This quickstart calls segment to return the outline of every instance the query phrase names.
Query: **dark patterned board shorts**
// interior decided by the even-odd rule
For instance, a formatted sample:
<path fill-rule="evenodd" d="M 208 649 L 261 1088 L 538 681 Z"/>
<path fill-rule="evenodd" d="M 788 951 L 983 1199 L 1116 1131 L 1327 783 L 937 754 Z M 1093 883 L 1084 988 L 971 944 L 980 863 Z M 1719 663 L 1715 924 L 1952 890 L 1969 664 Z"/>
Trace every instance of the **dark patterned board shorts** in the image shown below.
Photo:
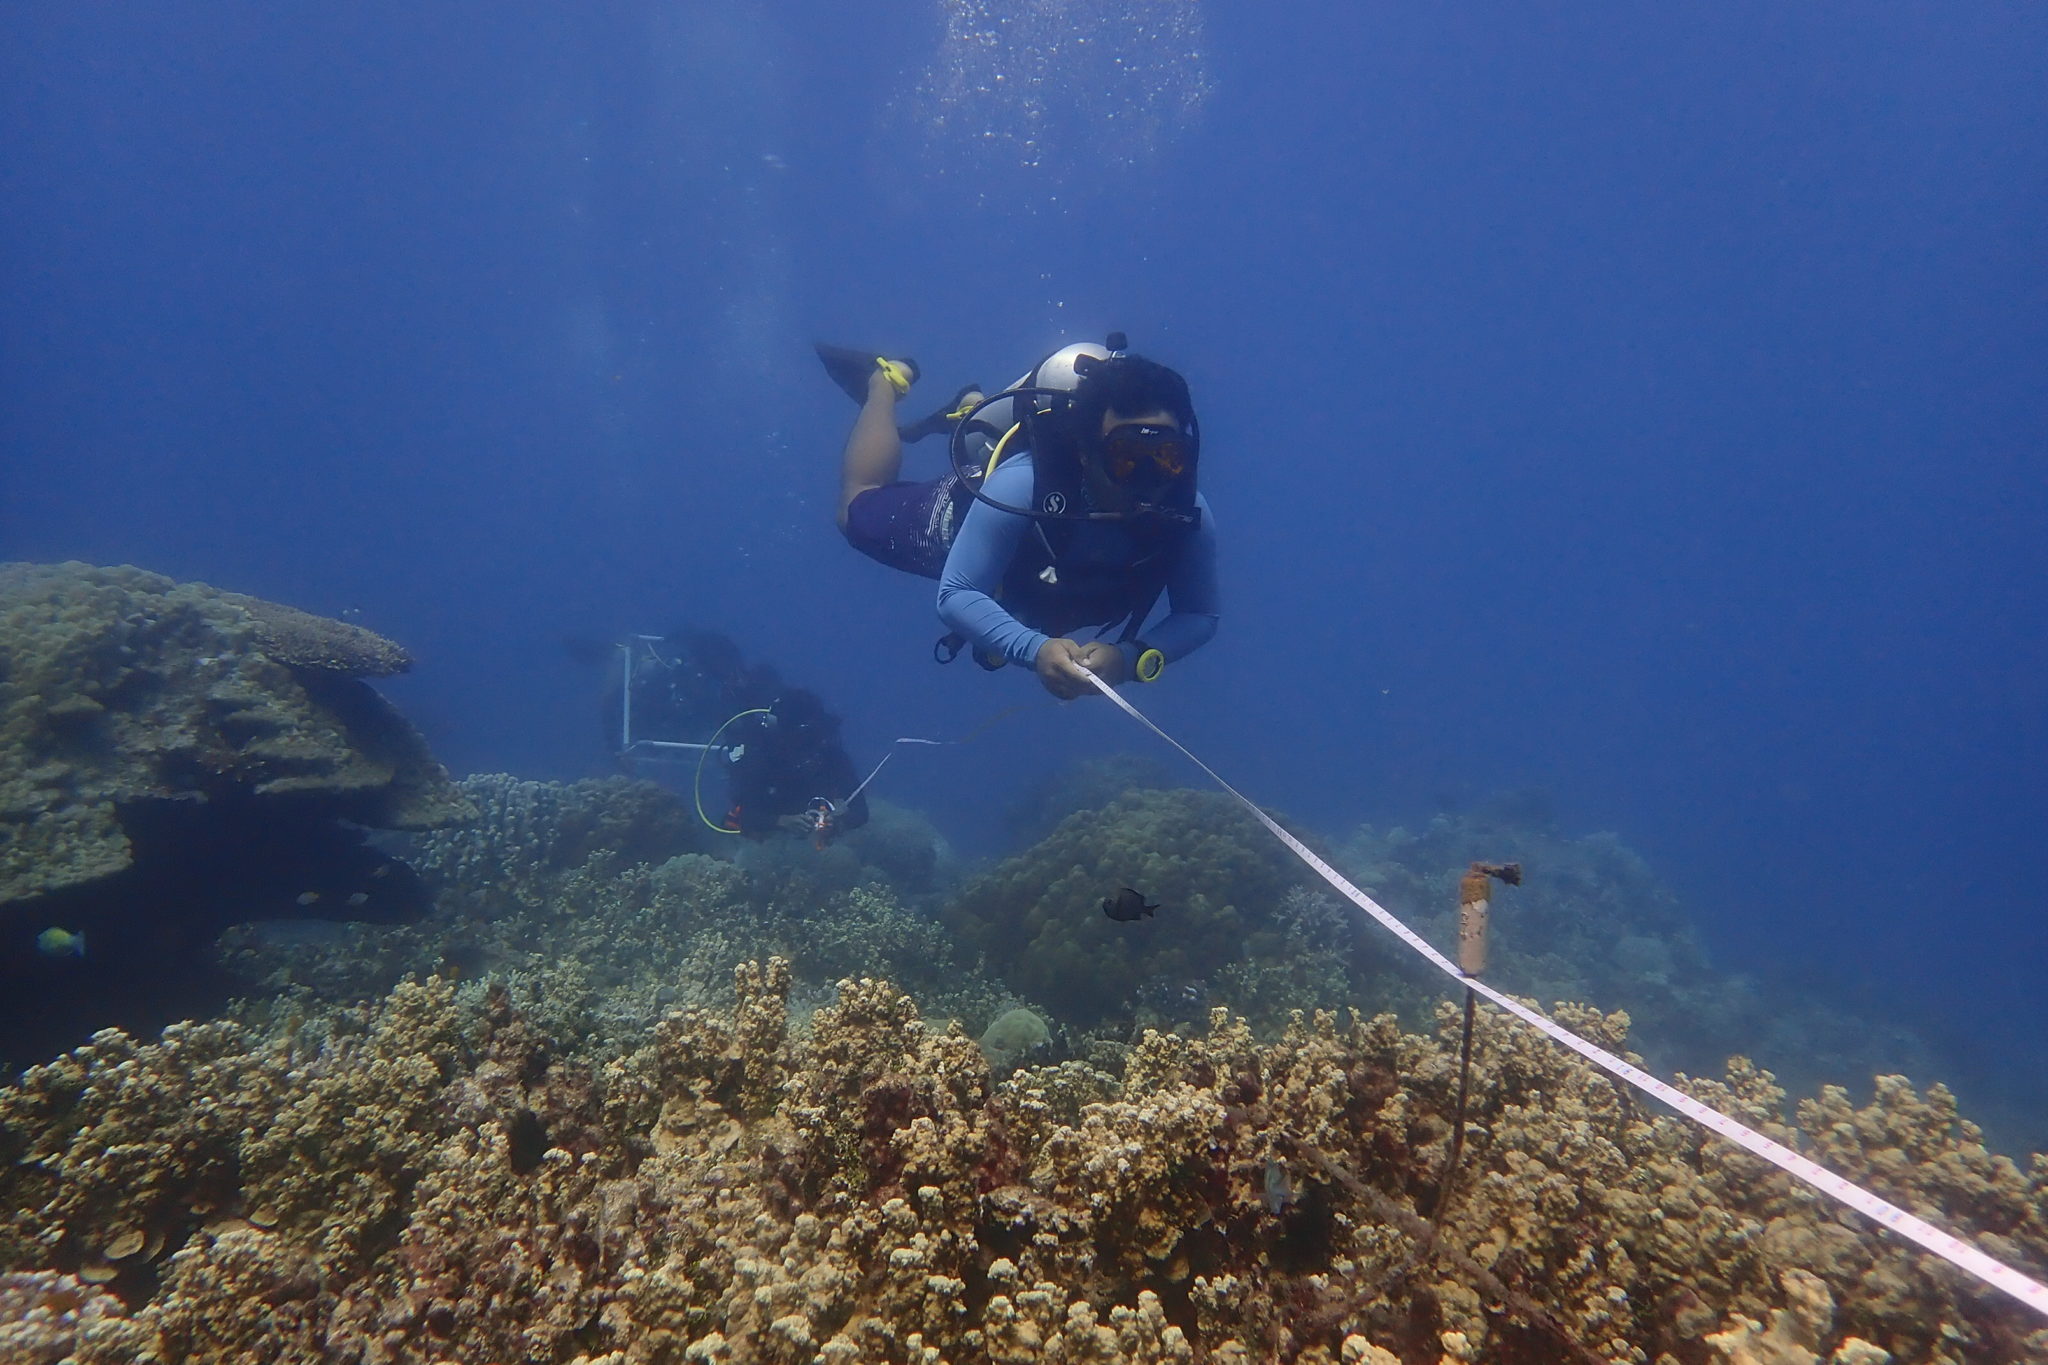
<path fill-rule="evenodd" d="M 940 577 L 968 497 L 957 474 L 951 471 L 935 480 L 920 482 L 899 481 L 859 493 L 848 506 L 845 536 L 853 547 L 884 565 L 936 580 Z"/>

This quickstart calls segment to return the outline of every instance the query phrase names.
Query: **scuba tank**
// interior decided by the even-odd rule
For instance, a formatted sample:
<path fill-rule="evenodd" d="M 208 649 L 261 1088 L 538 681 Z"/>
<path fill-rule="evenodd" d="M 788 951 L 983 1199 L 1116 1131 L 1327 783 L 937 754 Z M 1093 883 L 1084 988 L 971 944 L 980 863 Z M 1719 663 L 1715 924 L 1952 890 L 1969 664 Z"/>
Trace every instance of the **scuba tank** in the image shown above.
<path fill-rule="evenodd" d="M 1020 428 L 1010 448 L 1035 448 L 1030 438 L 1035 433 L 1022 427 L 1039 425 L 1065 410 L 1066 402 L 1080 385 L 1083 361 L 1101 361 L 1121 353 L 1124 347 L 1083 342 L 1070 344 L 1050 354 L 1008 386 L 976 406 L 956 427 L 956 441 L 962 434 L 980 472 L 974 476 L 976 484 L 987 475 L 989 455 L 1013 427 Z M 1123 343 L 1123 333 L 1112 333 L 1111 343 Z"/>

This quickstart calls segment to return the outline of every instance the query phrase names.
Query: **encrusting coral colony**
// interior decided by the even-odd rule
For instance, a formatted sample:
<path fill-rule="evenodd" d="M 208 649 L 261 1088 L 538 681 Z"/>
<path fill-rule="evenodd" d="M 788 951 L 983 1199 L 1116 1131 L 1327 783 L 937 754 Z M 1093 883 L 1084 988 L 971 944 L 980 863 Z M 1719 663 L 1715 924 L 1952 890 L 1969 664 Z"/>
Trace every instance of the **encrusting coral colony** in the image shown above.
<path fill-rule="evenodd" d="M 1651 1103 L 1494 1010 L 1478 1015 L 1460 1164 L 1445 1185 L 1459 1086 L 1459 1010 L 1274 859 L 1249 822 L 1206 794 L 1122 787 L 1056 823 L 1032 849 L 962 882 L 929 825 L 888 805 L 839 845 L 714 848 L 659 788 L 618 779 L 561 786 L 483 776 L 448 797 L 483 813 L 467 826 L 407 837 L 437 907 L 426 920 L 310 938 L 235 930 L 222 949 L 248 994 L 223 1016 L 139 1038 L 111 1029 L 0 1089 L 0 1361 L 644 1365 L 840 1362 L 1616 1362 L 1775 1365 L 2048 1361 L 2048 1322 Z M 1415 834 L 1363 832 L 1333 856 L 1443 943 L 1458 874 L 1475 855 L 1515 856 L 1531 869 L 1527 919 L 1543 923 L 1545 867 L 1581 902 L 1582 960 L 1523 951 L 1524 980 L 1643 1004 L 1653 1061 L 1683 1052 L 1675 1024 L 1710 974 L 1622 850 L 1471 816 Z M 2048 1271 L 2048 1157 L 2023 1168 L 1992 1153 L 1946 1089 L 1883 1076 L 1866 1104 L 1833 1085 L 1792 1106 L 1772 1074 L 1739 1057 L 1680 1087 L 2037 1276 Z M 1128 879 L 1183 916 L 1182 932 L 1143 951 L 1092 900 Z M 1604 1047 L 1629 1048 L 1629 1014 L 1560 1003 L 1554 1016 Z M 1503 983 L 1515 979 L 1515 910 L 1496 945 Z"/>

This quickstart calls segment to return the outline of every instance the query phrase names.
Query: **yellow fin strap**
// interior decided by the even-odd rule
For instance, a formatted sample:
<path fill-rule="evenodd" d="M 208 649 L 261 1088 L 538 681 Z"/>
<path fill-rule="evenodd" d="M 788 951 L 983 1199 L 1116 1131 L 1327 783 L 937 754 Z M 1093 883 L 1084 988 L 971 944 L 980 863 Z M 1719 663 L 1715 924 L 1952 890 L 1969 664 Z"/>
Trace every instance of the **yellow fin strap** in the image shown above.
<path fill-rule="evenodd" d="M 913 383 L 913 375 L 910 369 L 901 363 L 884 357 L 876 357 L 876 363 L 878 368 L 900 396 L 907 394 Z"/>
<path fill-rule="evenodd" d="M 1134 675 L 1140 682 L 1149 683 L 1156 681 L 1162 674 L 1166 663 L 1163 653 L 1155 648 L 1147 648 L 1140 653 L 1135 661 Z"/>

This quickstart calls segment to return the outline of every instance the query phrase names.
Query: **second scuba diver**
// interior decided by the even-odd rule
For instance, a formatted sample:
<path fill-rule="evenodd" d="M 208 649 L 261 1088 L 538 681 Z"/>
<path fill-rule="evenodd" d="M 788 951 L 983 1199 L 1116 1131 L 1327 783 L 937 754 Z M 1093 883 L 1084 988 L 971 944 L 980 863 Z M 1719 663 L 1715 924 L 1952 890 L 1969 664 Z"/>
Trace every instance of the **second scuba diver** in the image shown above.
<path fill-rule="evenodd" d="M 969 646 L 983 667 L 1030 666 L 1046 689 L 1062 699 L 1092 694 L 1091 674 L 1113 686 L 1134 678 L 1147 682 L 1213 637 L 1219 617 L 1214 517 L 1197 488 L 1199 433 L 1187 385 L 1177 371 L 1129 352 L 1120 333 L 1104 344 L 1076 343 L 1051 354 L 1011 388 L 987 397 L 970 387 L 944 410 L 907 429 L 897 426 L 896 407 L 918 375 L 915 363 L 820 345 L 819 352 L 832 376 L 863 406 L 843 453 L 838 522 L 851 545 L 885 565 L 939 580 L 937 610 L 949 630 L 934 652 L 944 662 Z M 899 480 L 905 441 L 946 433 L 952 468 L 936 480 Z M 1169 612 L 1149 629 L 1146 622 L 1163 594 Z"/>
<path fill-rule="evenodd" d="M 642 755 L 640 745 L 712 744 L 717 747 L 696 762 L 692 787 L 699 815 L 714 829 L 762 840 L 780 829 L 800 829 L 821 844 L 868 821 L 866 798 L 856 792 L 859 777 L 840 738 L 840 721 L 813 691 L 787 686 L 773 667 L 747 664 L 730 638 L 709 630 L 678 628 L 661 637 L 639 636 L 628 642 L 623 658 L 624 686 L 616 668 L 605 693 L 604 728 L 609 743 L 625 760 Z M 714 821 L 703 809 L 701 785 L 707 759 L 714 755 L 727 776 L 728 809 L 723 821 Z"/>

